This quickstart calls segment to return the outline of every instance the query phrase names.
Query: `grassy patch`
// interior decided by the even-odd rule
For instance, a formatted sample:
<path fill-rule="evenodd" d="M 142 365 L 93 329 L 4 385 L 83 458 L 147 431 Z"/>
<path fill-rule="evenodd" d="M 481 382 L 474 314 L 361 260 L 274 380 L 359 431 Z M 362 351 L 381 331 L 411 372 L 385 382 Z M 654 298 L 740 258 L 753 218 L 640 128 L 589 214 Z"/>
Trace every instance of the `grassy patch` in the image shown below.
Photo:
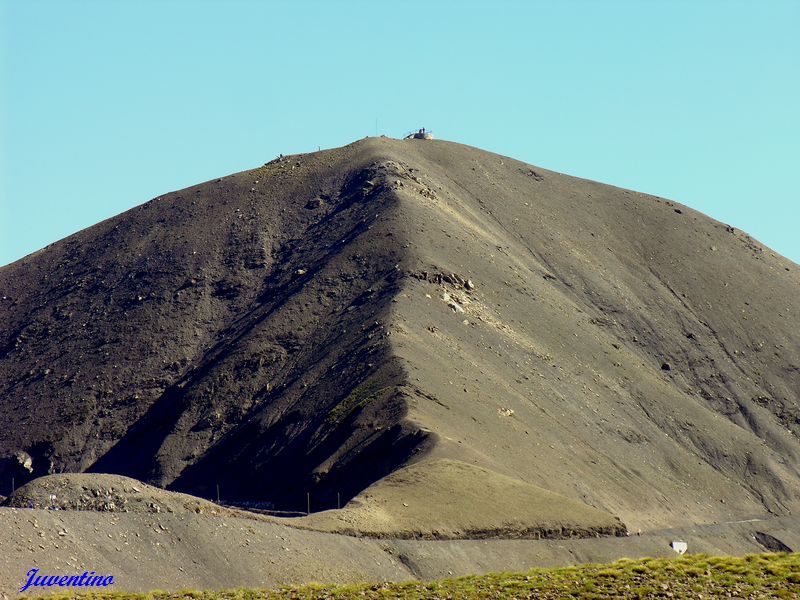
<path fill-rule="evenodd" d="M 242 589 L 218 592 L 202 592 L 187 590 L 170 593 L 158 591 L 143 594 L 105 593 L 54 595 L 48 599 L 85 598 L 116 600 L 279 600 L 429 599 L 450 598 L 466 599 L 571 598 L 585 600 L 611 597 L 626 599 L 662 598 L 800 598 L 800 553 L 773 553 L 740 557 L 712 557 L 697 555 L 669 558 L 636 560 L 624 559 L 605 565 L 592 564 L 558 569 L 535 569 L 521 573 L 503 573 L 427 582 L 364 584 L 343 586 L 311 585 L 287 587 L 276 590 L 260 590 Z"/>
<path fill-rule="evenodd" d="M 326 422 L 330 424 L 341 422 L 358 410 L 362 408 L 378 397 L 388 388 L 382 387 L 375 381 L 368 381 L 356 387 L 342 402 L 341 402 L 334 407 L 326 416 Z"/>

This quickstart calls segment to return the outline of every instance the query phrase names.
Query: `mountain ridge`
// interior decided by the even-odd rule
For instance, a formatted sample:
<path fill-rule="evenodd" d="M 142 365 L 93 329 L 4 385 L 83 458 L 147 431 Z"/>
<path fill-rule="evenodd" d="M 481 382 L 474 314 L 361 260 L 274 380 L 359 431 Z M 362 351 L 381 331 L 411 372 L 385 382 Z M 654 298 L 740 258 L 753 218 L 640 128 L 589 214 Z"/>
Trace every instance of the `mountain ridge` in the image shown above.
<path fill-rule="evenodd" d="M 350 499 L 404 465 L 454 460 L 519 480 L 621 517 L 629 527 L 667 526 L 768 513 L 793 514 L 800 498 L 799 334 L 797 266 L 764 248 L 750 237 L 677 203 L 557 173 L 451 142 L 370 138 L 339 149 L 277 159 L 260 168 L 172 192 L 0 269 L 0 287 L 11 326 L 0 339 L 1 402 L 13 425 L 0 440 L 0 485 L 60 470 L 114 472 L 177 490 L 212 498 L 217 485 L 233 499 L 261 499 L 285 509 L 303 509 L 309 492 L 318 511 Z M 420 492 L 411 484 L 403 494 L 412 499 Z"/>

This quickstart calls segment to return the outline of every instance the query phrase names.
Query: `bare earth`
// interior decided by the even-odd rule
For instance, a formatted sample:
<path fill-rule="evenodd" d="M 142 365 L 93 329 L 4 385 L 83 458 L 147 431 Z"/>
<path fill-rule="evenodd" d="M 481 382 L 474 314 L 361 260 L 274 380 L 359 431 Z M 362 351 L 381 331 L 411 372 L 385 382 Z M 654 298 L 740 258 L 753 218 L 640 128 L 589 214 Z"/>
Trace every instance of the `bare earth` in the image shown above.
<path fill-rule="evenodd" d="M 369 138 L 341 148 L 272 161 L 262 167 L 161 196 L 0 269 L 0 490 L 13 506 L 44 506 L 53 492 L 67 511 L 1 509 L 3 580 L 16 582 L 35 560 L 52 569 L 116 569 L 133 588 L 248 585 L 314 579 L 337 581 L 446 574 L 665 552 L 665 534 L 624 535 L 679 527 L 697 548 L 730 552 L 758 551 L 776 542 L 797 549 L 800 467 L 800 268 L 746 234 L 672 201 L 559 174 L 467 146 L 441 141 Z M 310 499 L 313 514 L 293 521 L 239 514 L 210 504 L 218 489 L 225 502 L 304 512 Z M 142 484 L 188 494 L 178 497 Z"/>
<path fill-rule="evenodd" d="M 16 597 L 28 570 L 35 567 L 42 573 L 80 574 L 87 570 L 115 576 L 114 591 L 202 589 L 228 589 L 236 587 L 275 587 L 282 584 L 308 582 L 402 581 L 412 579 L 433 579 L 473 573 L 520 570 L 536 565 L 553 566 L 614 560 L 621 557 L 672 556 L 669 543 L 676 538 L 688 542 L 690 551 L 717 554 L 744 554 L 768 550 L 753 537 L 757 532 L 767 533 L 793 549 L 800 548 L 800 520 L 794 516 L 765 521 L 648 532 L 640 536 L 558 540 L 403 540 L 360 538 L 305 530 L 257 520 L 206 515 L 166 513 L 102 513 L 1 508 L 0 519 L 0 597 Z"/>

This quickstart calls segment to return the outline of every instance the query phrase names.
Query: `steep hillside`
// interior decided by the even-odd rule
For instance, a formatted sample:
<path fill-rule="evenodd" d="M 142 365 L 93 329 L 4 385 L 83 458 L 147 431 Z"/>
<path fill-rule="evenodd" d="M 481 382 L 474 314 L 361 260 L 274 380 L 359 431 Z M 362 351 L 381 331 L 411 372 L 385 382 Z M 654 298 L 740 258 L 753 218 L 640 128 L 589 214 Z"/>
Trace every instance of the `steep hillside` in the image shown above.
<path fill-rule="evenodd" d="M 402 275 L 395 267 L 403 245 L 396 222 L 397 202 L 377 185 L 373 146 L 358 144 L 341 150 L 279 160 L 258 169 L 166 195 L 88 229 L 5 268 L 0 273 L 5 327 L 0 345 L 0 403 L 11 419 L 0 440 L 6 459 L 2 485 L 51 472 L 91 470 L 126 474 L 160 486 L 172 486 L 211 496 L 218 484 L 226 498 L 266 500 L 288 508 L 305 507 L 306 489 L 322 490 L 332 480 L 341 496 L 352 495 L 402 462 L 426 438 L 404 422 L 405 406 L 395 391 L 403 370 L 389 352 L 385 336 L 387 307 Z M 312 472 L 326 462 L 336 466 L 325 482 Z M 368 398 L 370 407 L 356 406 Z M 316 501 L 327 498 L 318 490 Z"/>
<path fill-rule="evenodd" d="M 389 514 L 435 493 L 467 508 L 473 478 L 447 475 L 442 465 L 472 465 L 489 479 L 560 495 L 597 518 L 598 529 L 615 514 L 633 528 L 795 513 L 800 507 L 800 268 L 731 228 L 676 203 L 554 173 L 466 146 L 440 141 L 365 139 L 343 148 L 275 160 L 263 167 L 162 196 L 0 269 L 0 406 L 8 421 L 0 436 L 2 494 L 34 476 L 63 471 L 113 472 L 204 497 L 259 502 L 289 510 L 336 508 L 405 464 L 440 474 L 435 487 L 426 476 L 395 479 Z"/>
<path fill-rule="evenodd" d="M 409 275 L 394 307 L 394 351 L 409 372 L 410 419 L 437 434 L 432 457 L 455 457 L 516 477 L 619 515 L 631 527 L 727 520 L 769 512 L 779 514 L 798 510 L 800 454 L 800 267 L 765 248 L 745 234 L 674 202 L 545 171 L 510 159 L 443 142 L 416 145 L 400 196 L 406 230 L 412 238 L 406 261 Z"/>

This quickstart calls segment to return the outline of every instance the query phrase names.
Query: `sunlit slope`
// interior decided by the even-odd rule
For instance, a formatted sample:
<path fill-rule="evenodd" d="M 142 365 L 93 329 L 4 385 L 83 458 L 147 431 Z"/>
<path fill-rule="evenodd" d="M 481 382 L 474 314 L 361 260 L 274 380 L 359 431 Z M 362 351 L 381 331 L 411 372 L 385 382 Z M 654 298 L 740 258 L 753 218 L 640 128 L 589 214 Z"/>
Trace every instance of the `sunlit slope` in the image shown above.
<path fill-rule="evenodd" d="M 783 513 L 797 509 L 800 419 L 800 268 L 740 232 L 677 203 L 538 169 L 504 157 L 445 142 L 401 146 L 404 174 L 399 194 L 409 246 L 404 268 L 410 273 L 394 307 L 394 350 L 409 370 L 410 418 L 437 434 L 433 456 L 454 457 L 516 477 L 617 514 L 631 526 L 735 519 L 766 512 Z"/>

